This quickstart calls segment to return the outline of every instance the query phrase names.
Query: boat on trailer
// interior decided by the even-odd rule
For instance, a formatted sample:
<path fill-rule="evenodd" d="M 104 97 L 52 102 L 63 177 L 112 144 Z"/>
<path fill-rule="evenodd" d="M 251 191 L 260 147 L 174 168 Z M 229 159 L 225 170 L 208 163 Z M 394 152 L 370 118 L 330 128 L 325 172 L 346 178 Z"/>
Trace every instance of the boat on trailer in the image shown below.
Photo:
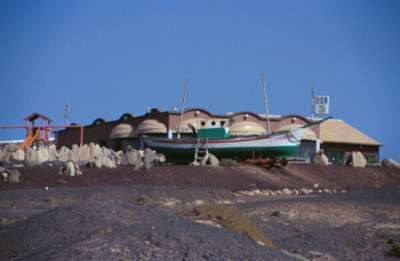
<path fill-rule="evenodd" d="M 210 129 L 199 129 L 198 137 L 186 137 L 167 139 L 169 138 L 151 137 L 143 137 L 145 146 L 164 154 L 169 161 L 182 162 L 192 161 L 196 157 L 196 153 L 200 150 L 205 150 L 213 154 L 218 158 L 229 158 L 239 160 L 262 158 L 286 158 L 297 154 L 299 146 L 305 132 L 305 128 L 299 128 L 262 135 L 230 137 L 228 133 L 225 137 L 217 137 L 213 135 L 208 136 L 200 133 L 207 133 L 208 130 L 224 129 L 228 132 L 227 128 L 212 128 Z"/>
<path fill-rule="evenodd" d="M 220 159 L 225 158 L 240 160 L 253 160 L 257 159 L 261 160 L 265 159 L 269 162 L 274 163 L 278 158 L 282 162 L 286 163 L 286 158 L 297 154 L 302 139 L 307 127 L 320 123 L 326 119 L 319 122 L 315 122 L 299 128 L 295 128 L 284 131 L 271 132 L 269 117 L 269 106 L 264 75 L 262 72 L 261 77 L 262 86 L 264 93 L 264 97 L 266 116 L 267 131 L 260 135 L 230 137 L 229 128 L 225 127 L 206 128 L 196 129 L 191 125 L 194 137 L 181 137 L 181 126 L 185 104 L 188 92 L 188 79 L 185 80 L 184 93 L 182 101 L 182 106 L 178 131 L 177 136 L 173 138 L 172 133 L 168 138 L 143 136 L 142 138 L 145 146 L 164 154 L 168 161 L 177 162 L 184 162 L 197 161 L 199 152 L 206 153 L 211 153 Z"/>

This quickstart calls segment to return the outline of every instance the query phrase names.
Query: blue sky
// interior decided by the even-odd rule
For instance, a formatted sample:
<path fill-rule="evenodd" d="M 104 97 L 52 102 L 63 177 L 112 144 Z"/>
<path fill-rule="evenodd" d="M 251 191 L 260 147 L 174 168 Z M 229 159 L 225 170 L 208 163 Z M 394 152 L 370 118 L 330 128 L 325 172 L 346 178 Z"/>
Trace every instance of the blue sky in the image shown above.
<path fill-rule="evenodd" d="M 63 123 L 64 104 L 70 104 L 72 121 L 87 124 L 96 118 L 115 119 L 125 112 L 141 114 L 149 107 L 168 109 L 179 106 L 185 77 L 189 77 L 190 85 L 188 107 L 202 107 L 217 113 L 247 110 L 263 113 L 263 102 L 259 79 L 260 71 L 266 72 L 272 114 L 310 114 L 311 85 L 315 86 L 316 94 L 331 95 L 331 110 L 334 117 L 343 119 L 384 144 L 382 156 L 400 159 L 399 123 L 400 73 L 400 1 L 312 1 L 138 1 L 22 1 L 2 0 L 0 4 L 0 124 L 22 124 L 24 116 L 34 111 L 41 112 L 53 118 L 55 123 Z M 19 134 L 0 130 L 0 139 Z"/>

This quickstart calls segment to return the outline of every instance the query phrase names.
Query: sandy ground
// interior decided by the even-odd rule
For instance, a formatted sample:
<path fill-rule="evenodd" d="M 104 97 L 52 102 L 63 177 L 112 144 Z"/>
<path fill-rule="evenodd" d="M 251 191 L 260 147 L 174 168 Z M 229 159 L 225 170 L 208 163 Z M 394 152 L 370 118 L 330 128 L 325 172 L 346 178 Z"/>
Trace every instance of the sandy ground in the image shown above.
<path fill-rule="evenodd" d="M 25 181 L 21 184 L 0 184 L 0 260 L 7 260 L 393 260 L 384 254 L 390 246 L 386 243 L 389 239 L 400 241 L 400 173 L 390 169 L 377 168 L 357 169 L 331 166 L 327 167 L 292 165 L 285 169 L 267 170 L 246 166 L 223 168 L 199 168 L 184 166 L 159 166 L 148 172 L 134 172 L 127 167 L 110 170 L 84 169 L 84 176 L 71 178 L 55 176 L 56 168 L 40 167 L 21 169 Z M 275 249 L 263 246 L 237 232 L 205 222 L 199 222 L 183 215 L 182 210 L 201 203 L 229 204 L 238 207 L 243 214 L 259 226 L 276 247 Z M 347 189 L 349 193 L 330 195 L 287 196 L 271 197 L 238 195 L 236 191 L 245 189 L 295 187 L 310 186 L 317 182 L 323 187 Z M 143 206 L 137 203 L 137 199 L 144 194 L 151 199 L 151 203 Z M 44 190 L 43 186 L 48 186 L 50 190 Z"/>

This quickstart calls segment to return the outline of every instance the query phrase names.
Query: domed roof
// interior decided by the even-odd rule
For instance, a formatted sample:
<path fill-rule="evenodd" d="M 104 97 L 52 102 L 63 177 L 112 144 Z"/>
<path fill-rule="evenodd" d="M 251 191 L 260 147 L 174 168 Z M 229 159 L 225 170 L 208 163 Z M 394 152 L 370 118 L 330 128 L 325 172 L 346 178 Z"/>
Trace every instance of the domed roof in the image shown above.
<path fill-rule="evenodd" d="M 262 125 L 255 122 L 247 121 L 243 121 L 234 123 L 231 125 L 230 130 L 230 134 L 234 136 L 251 135 L 257 135 L 262 134 L 266 132 L 265 128 Z"/>
<path fill-rule="evenodd" d="M 111 139 L 133 137 L 133 129 L 131 125 L 129 124 L 119 124 L 112 129 L 110 136 Z"/>
<path fill-rule="evenodd" d="M 306 128 L 306 130 L 304 134 L 303 139 L 308 140 L 316 140 L 317 138 L 317 136 L 315 132 L 309 128 Z M 279 130 L 276 131 L 285 131 L 290 129 L 303 127 L 305 125 L 299 124 L 287 124 L 289 125 L 284 125 L 277 129 Z"/>
<path fill-rule="evenodd" d="M 167 130 L 166 126 L 162 123 L 156 120 L 152 119 L 147 119 L 140 123 L 139 124 L 135 132 L 137 134 L 141 134 L 160 133 L 166 133 L 167 131 Z"/>

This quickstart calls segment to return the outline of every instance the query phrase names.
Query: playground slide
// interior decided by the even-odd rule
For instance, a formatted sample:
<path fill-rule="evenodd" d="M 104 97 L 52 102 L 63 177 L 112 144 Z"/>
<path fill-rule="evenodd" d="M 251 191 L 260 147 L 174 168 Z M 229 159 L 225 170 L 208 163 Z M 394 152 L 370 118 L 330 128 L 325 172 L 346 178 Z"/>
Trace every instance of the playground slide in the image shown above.
<path fill-rule="evenodd" d="M 36 132 L 34 134 L 32 130 L 29 130 L 29 131 L 28 135 L 23 143 L 22 142 L 21 148 L 24 149 L 25 149 L 31 146 L 34 141 L 36 140 L 39 135 L 40 131 L 38 129 L 34 131 Z"/>

